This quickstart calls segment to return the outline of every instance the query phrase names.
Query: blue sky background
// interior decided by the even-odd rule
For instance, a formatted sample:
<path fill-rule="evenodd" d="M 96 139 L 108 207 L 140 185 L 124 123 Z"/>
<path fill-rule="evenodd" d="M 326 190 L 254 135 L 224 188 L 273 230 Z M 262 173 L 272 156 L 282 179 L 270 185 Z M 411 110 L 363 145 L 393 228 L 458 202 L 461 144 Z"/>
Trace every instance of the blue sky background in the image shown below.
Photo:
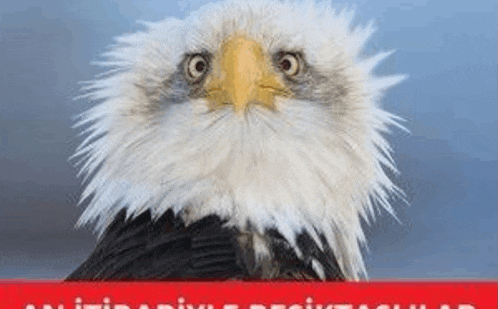
<path fill-rule="evenodd" d="M 396 53 L 377 69 L 377 74 L 405 73 L 410 76 L 408 80 L 389 91 L 383 101 L 386 109 L 405 118 L 410 134 L 395 130 L 391 138 L 401 174 L 394 179 L 406 191 L 410 207 L 398 201 L 394 203 L 401 224 L 385 213 L 381 214 L 374 225 L 367 228 L 370 249 L 365 258 L 371 278 L 497 278 L 497 1 L 363 1 L 333 5 L 339 8 L 348 7 L 356 9 L 355 24 L 363 24 L 374 18 L 379 29 L 364 52 L 369 55 L 381 50 L 397 49 Z M 84 229 L 77 231 L 72 228 L 82 210 L 75 207 L 81 188 L 75 169 L 66 161 L 80 140 L 72 129 L 73 117 L 90 106 L 87 102 L 70 100 L 78 93 L 78 81 L 91 79 L 101 70 L 88 64 L 104 51 L 115 35 L 143 29 L 135 20 L 158 21 L 169 15 L 183 18 L 209 1 L 107 1 L 103 0 L 69 1 L 21 0 L 2 4 L 0 11 L 0 154 L 0 278 L 63 278 L 93 250 L 94 238 L 90 231 Z"/>

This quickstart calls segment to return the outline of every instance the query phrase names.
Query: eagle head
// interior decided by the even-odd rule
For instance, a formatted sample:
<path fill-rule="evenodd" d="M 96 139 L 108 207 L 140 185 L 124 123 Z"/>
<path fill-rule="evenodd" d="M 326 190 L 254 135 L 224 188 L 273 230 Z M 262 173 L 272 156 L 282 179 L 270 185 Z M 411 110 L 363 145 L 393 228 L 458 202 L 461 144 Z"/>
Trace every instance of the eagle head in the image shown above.
<path fill-rule="evenodd" d="M 370 219 L 377 204 L 393 214 L 389 201 L 391 195 L 401 193 L 386 174 L 386 170 L 396 171 L 385 136 L 390 125 L 400 126 L 397 117 L 381 109 L 379 101 L 384 90 L 400 82 L 404 76 L 375 77 L 372 69 L 392 52 L 383 52 L 368 58 L 362 55 L 362 48 L 375 29 L 371 23 L 364 27 L 351 28 L 352 12 L 336 12 L 329 3 L 261 1 L 229 1 L 207 5 L 183 20 L 171 18 L 155 23 L 147 23 L 144 31 L 117 37 L 116 44 L 99 64 L 110 69 L 83 87 L 85 97 L 98 103 L 80 116 L 79 126 L 84 126 L 87 137 L 74 155 L 81 158 L 80 174 L 85 175 L 86 186 L 81 198 L 89 202 L 78 224 L 94 223 L 97 232 L 102 234 L 120 211 L 125 210 L 127 217 L 133 218 L 148 210 L 154 219 L 171 210 L 188 225 L 213 214 L 221 218 L 225 226 L 234 228 L 243 235 L 250 235 L 257 262 L 273 254 L 269 248 L 268 231 L 277 231 L 298 257 L 309 262 L 319 277 L 327 277 L 320 261 L 306 256 L 297 238 L 304 233 L 321 250 L 329 248 L 345 278 L 355 279 L 366 275 L 361 249 L 365 239 L 361 221 Z"/>

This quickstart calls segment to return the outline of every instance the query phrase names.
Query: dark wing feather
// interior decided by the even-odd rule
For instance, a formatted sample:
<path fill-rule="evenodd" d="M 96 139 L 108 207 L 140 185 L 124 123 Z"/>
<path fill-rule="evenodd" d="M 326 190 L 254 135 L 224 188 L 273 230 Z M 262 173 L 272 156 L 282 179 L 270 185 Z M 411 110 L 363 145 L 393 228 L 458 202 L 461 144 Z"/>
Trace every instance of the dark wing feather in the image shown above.
<path fill-rule="evenodd" d="M 233 241 L 234 230 L 222 227 L 223 222 L 217 216 L 209 216 L 186 227 L 182 220 L 177 219 L 170 210 L 157 220 L 152 220 L 150 212 L 146 212 L 132 220 L 126 220 L 125 211 L 121 211 L 110 226 L 92 254 L 81 266 L 68 276 L 67 280 L 152 279 L 179 278 L 191 277 L 200 278 L 210 278 L 214 277 L 227 278 L 242 274 L 242 270 L 236 263 L 235 245 Z"/>
<path fill-rule="evenodd" d="M 66 280 L 160 280 L 178 278 L 186 279 L 229 278 L 248 279 L 252 278 L 283 279 L 318 279 L 311 266 L 311 259 L 315 258 L 322 263 L 329 279 L 344 279 L 334 259 L 319 250 L 309 237 L 301 235 L 299 244 L 307 258 L 303 261 L 298 258 L 282 236 L 277 231 L 268 231 L 267 238 L 273 255 L 272 259 L 256 263 L 251 245 L 240 241 L 245 235 L 233 228 L 225 227 L 223 220 L 216 216 L 208 216 L 187 226 L 170 210 L 155 221 L 148 210 L 134 219 L 126 219 L 126 213 L 123 209 L 116 217 L 105 233 L 94 251 L 85 262 L 66 278 Z"/>

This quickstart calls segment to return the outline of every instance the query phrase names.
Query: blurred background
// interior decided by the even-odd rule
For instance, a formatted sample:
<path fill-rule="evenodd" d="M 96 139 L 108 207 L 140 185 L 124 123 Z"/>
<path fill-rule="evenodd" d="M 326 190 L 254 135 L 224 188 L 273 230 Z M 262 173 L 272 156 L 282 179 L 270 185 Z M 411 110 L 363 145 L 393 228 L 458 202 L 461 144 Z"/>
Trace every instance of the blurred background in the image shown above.
<path fill-rule="evenodd" d="M 384 1 L 362 0 L 334 6 L 340 9 L 346 7 L 356 10 L 355 25 L 374 20 L 379 29 L 367 46 L 364 54 L 371 55 L 380 50 L 398 49 L 396 53 L 376 70 L 377 74 L 407 73 L 410 79 L 389 91 L 382 102 L 387 110 L 405 118 L 410 134 L 395 130 L 390 138 L 401 174 L 394 181 L 406 192 L 409 206 L 400 201 L 393 201 L 400 223 L 385 212 L 380 213 L 375 223 L 367 229 L 370 249 L 366 253 L 367 268 L 371 278 L 497 278 L 497 2 L 492 0 L 460 1 L 388 0 Z M 0 14 L 0 278 L 63 278 L 88 256 L 96 242 L 90 228 L 73 229 L 82 208 L 76 207 L 81 188 L 75 169 L 68 159 L 81 139 L 72 128 L 75 116 L 92 106 L 84 100 L 71 101 L 78 93 L 78 81 L 89 80 L 102 70 L 88 63 L 98 59 L 116 35 L 144 29 L 136 20 L 158 21 L 168 16 L 183 18 L 210 1 L 54 0 L 19 0 L 2 3 Z"/>

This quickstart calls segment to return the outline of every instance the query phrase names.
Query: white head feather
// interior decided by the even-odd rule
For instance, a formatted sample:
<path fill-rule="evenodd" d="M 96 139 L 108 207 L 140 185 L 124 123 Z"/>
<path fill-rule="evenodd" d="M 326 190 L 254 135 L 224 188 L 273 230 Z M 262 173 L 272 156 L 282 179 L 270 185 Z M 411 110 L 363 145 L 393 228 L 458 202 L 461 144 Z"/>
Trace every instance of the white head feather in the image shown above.
<path fill-rule="evenodd" d="M 82 156 L 81 174 L 91 176 L 80 200 L 91 199 L 78 224 L 96 222 L 96 229 L 100 234 L 123 207 L 131 217 L 149 209 L 156 218 L 169 209 L 182 214 L 188 222 L 210 214 L 216 214 L 228 220 L 227 224 L 246 229 L 248 221 L 260 234 L 269 228 L 277 228 L 300 255 L 295 243 L 297 234 L 305 230 L 320 244 L 319 235 L 325 236 L 347 278 L 357 278 L 366 274 L 360 247 L 365 240 L 360 218 L 367 220 L 376 204 L 393 213 L 388 200 L 391 194 L 400 192 L 386 175 L 382 166 L 396 172 L 390 153 L 391 149 L 383 136 L 398 118 L 381 109 L 378 102 L 383 91 L 403 80 L 404 76 L 374 77 L 371 70 L 391 53 L 381 53 L 368 59 L 362 59 L 360 54 L 364 45 L 374 30 L 371 23 L 364 28 L 351 29 L 352 13 L 343 11 L 337 14 L 328 3 L 260 1 L 229 1 L 207 5 L 184 20 L 169 19 L 156 23 L 148 23 L 146 31 L 118 37 L 118 45 L 105 55 L 107 60 L 98 64 L 111 68 L 110 72 L 89 83 L 84 89 L 87 93 L 83 96 L 99 103 L 82 115 L 78 126 L 86 126 L 88 135 L 74 156 Z M 339 80 L 348 89 L 343 101 L 320 104 L 300 99 L 276 98 L 277 113 L 254 107 L 243 117 L 234 114 L 229 107 L 210 114 L 205 99 L 201 98 L 163 106 L 159 103 L 165 90 L 165 82 L 177 69 L 185 54 L 202 50 L 216 51 L 224 38 L 235 32 L 243 32 L 257 40 L 270 52 L 280 49 L 299 49 L 305 54 L 307 63 L 326 78 Z"/>

